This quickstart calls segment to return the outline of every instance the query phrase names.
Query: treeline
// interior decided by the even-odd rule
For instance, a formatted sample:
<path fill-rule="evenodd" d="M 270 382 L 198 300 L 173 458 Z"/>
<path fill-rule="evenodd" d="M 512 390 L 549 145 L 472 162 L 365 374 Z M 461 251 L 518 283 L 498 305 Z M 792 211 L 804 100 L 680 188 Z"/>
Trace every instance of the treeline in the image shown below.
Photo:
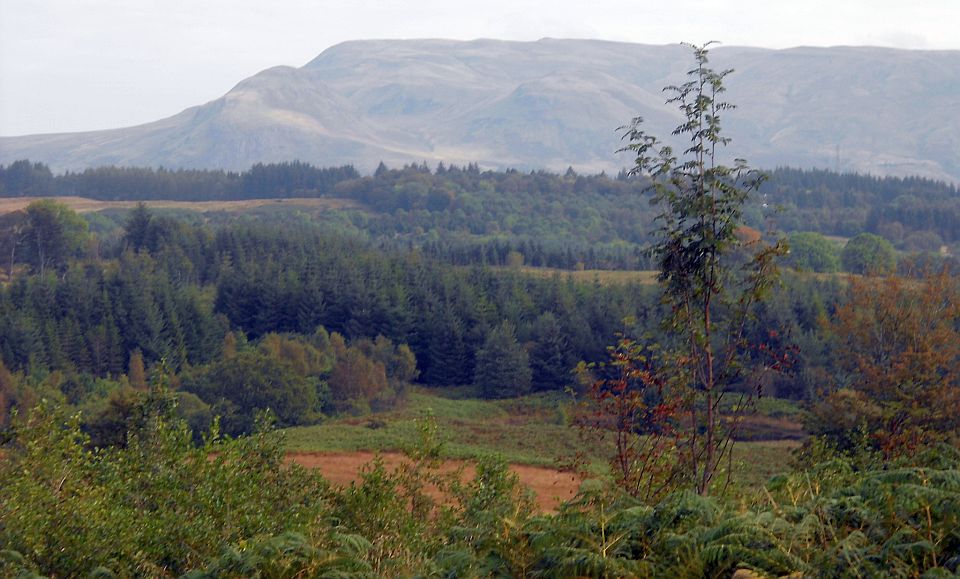
<path fill-rule="evenodd" d="M 332 196 L 360 201 L 369 212 L 345 211 L 338 218 L 366 235 L 396 246 L 430 247 L 431 253 L 463 264 L 466 254 L 482 252 L 481 260 L 491 264 L 488 243 L 510 243 L 533 264 L 563 268 L 643 268 L 649 265 L 637 256 L 654 229 L 653 211 L 643 193 L 648 182 L 625 175 L 580 175 L 571 170 L 561 175 L 544 171 L 484 171 L 475 165 L 458 166 L 414 164 L 392 170 L 382 164 L 372 176 L 361 176 L 350 166 L 320 169 L 302 162 L 259 164 L 240 174 L 217 171 L 104 167 L 56 176 L 42 163 L 18 161 L 0 169 L 0 196 L 51 196 L 74 195 L 105 200 L 216 200 Z M 771 172 L 759 195 L 745 207 L 745 224 L 766 232 L 771 226 L 784 232 L 809 231 L 849 238 L 865 232 L 882 236 L 904 252 L 930 252 L 960 241 L 960 195 L 955 185 L 919 178 L 883 178 L 826 171 L 779 168 Z"/>
<path fill-rule="evenodd" d="M 569 270 L 649 270 L 654 268 L 653 260 L 641 246 L 619 243 L 587 245 L 578 243 L 523 238 L 501 239 L 482 241 L 454 238 L 426 242 L 419 248 L 427 255 L 455 265 L 525 266 Z"/>
<path fill-rule="evenodd" d="M 878 234 L 905 251 L 936 251 L 944 244 L 952 244 L 960 240 L 960 192 L 955 185 L 917 177 L 898 178 L 836 173 L 830 171 L 780 168 L 771 173 L 771 177 L 761 189 L 759 201 L 783 206 L 783 210 L 772 217 L 779 229 L 786 231 L 815 231 L 827 235 L 851 237 L 864 232 Z"/>
<path fill-rule="evenodd" d="M 21 160 L 6 166 L 0 166 L 0 197 L 41 197 L 76 196 L 100 200 L 154 200 L 215 201 L 260 198 L 311 197 L 329 196 L 337 182 L 360 177 L 352 165 L 333 168 L 317 168 L 299 161 L 271 164 L 257 164 L 241 173 L 218 170 L 176 170 L 112 166 L 87 169 L 81 172 L 69 172 L 55 176 L 45 164 Z"/>

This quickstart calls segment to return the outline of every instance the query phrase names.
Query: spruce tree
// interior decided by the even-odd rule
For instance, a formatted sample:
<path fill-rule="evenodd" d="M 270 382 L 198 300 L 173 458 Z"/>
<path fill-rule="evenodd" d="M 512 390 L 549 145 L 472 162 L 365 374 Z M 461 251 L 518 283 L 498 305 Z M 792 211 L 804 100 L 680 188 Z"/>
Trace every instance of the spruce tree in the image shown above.
<path fill-rule="evenodd" d="M 489 333 L 482 348 L 478 351 L 477 356 L 474 382 L 485 398 L 500 398 L 518 396 L 528 393 L 531 387 L 531 371 L 527 352 L 523 350 L 516 338 L 514 327 L 508 322 L 503 322 Z"/>
<path fill-rule="evenodd" d="M 536 342 L 530 354 L 530 364 L 532 371 L 534 388 L 538 390 L 548 390 L 561 389 L 570 381 L 572 369 L 568 359 L 569 343 L 563 331 L 554 314 L 547 312 L 540 316 L 535 323 L 534 329 L 536 336 Z"/>

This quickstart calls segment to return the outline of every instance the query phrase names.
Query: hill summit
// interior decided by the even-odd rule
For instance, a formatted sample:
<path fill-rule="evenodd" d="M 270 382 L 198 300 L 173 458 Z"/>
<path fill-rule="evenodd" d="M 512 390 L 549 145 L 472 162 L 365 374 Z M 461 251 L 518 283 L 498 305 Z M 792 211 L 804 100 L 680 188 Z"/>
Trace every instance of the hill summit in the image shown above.
<path fill-rule="evenodd" d="M 589 40 L 543 39 L 535 42 L 422 40 L 351 41 L 330 48 L 301 68 L 273 67 L 244 80 L 220 98 L 165 119 L 135 127 L 89 132 L 0 138 L 0 164 L 27 157 L 58 170 L 110 165 L 243 169 L 255 163 L 298 159 L 323 166 L 351 163 L 369 172 L 382 160 L 392 166 L 412 162 L 478 163 L 481 167 L 593 171 L 614 172 L 630 164 L 629 155 L 614 153 L 622 144 L 617 129 L 639 114 L 653 133 L 667 136 L 679 120 L 675 108 L 665 105 L 662 86 L 684 82 L 691 51 L 683 46 L 658 46 Z M 736 152 L 762 168 L 783 165 L 826 168 L 884 175 L 915 175 L 960 182 L 960 120 L 955 111 L 960 90 L 960 52 L 853 47 L 768 49 L 719 47 L 710 53 L 712 67 L 736 70 L 727 80 L 728 100 L 738 105 L 724 118 L 725 132 L 734 139 Z"/>

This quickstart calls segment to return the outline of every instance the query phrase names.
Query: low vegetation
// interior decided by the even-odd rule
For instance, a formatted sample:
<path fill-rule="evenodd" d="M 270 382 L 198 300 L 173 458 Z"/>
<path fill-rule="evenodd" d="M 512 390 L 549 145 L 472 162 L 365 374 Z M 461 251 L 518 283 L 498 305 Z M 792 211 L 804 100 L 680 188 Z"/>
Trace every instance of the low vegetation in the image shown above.
<path fill-rule="evenodd" d="M 131 427 L 125 447 L 91 451 L 77 421 L 44 403 L 17 424 L 0 469 L 0 566 L 6 575 L 188 576 L 192 577 L 329 575 L 392 576 L 720 576 L 745 568 L 763 574 L 949 574 L 957 569 L 960 544 L 960 454 L 948 447 L 922 452 L 900 462 L 872 462 L 868 455 L 838 456 L 772 479 L 762 491 L 734 502 L 677 491 L 654 503 L 644 503 L 601 481 L 585 483 L 577 497 L 553 515 L 539 515 L 502 460 L 480 459 L 474 478 L 466 481 L 440 471 L 436 427 L 421 421 L 419 443 L 410 447 L 408 467 L 392 472 L 375 460 L 349 487 L 332 488 L 315 473 L 284 464 L 281 439 L 265 431 L 235 440 L 209 435 L 202 446 L 193 445 L 188 428 L 171 413 L 173 399 L 156 382 Z M 426 490 L 427 483 L 443 489 L 451 499 L 437 503 Z"/>

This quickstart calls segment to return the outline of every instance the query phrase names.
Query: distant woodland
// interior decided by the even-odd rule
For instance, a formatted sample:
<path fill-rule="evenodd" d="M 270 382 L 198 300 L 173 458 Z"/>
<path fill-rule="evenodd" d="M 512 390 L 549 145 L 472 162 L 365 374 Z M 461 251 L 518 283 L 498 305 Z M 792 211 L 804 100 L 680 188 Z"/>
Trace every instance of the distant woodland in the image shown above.
<path fill-rule="evenodd" d="M 265 198 L 336 197 L 360 201 L 368 211 L 346 211 L 320 217 L 340 228 L 393 247 L 419 249 L 453 263 L 505 265 L 511 251 L 519 252 L 528 266 L 568 269 L 653 269 L 641 250 L 654 230 L 654 213 L 643 193 L 649 183 L 621 172 L 618 176 L 565 174 L 482 171 L 477 167 L 411 165 L 397 170 L 382 166 L 371 176 L 361 176 L 350 166 L 320 169 L 301 162 L 257 165 L 242 173 L 216 171 L 147 169 L 107 167 L 54 176 L 44 164 L 19 161 L 0 169 L 0 196 L 17 197 L 77 196 L 102 200 L 175 200 L 208 201 Z M 809 233 L 848 238 L 867 233 L 881 237 L 905 254 L 939 253 L 943 247 L 953 254 L 960 239 L 960 194 L 955 185 L 918 178 L 882 178 L 825 171 L 780 168 L 770 172 L 767 181 L 745 207 L 744 224 L 762 232 Z"/>

